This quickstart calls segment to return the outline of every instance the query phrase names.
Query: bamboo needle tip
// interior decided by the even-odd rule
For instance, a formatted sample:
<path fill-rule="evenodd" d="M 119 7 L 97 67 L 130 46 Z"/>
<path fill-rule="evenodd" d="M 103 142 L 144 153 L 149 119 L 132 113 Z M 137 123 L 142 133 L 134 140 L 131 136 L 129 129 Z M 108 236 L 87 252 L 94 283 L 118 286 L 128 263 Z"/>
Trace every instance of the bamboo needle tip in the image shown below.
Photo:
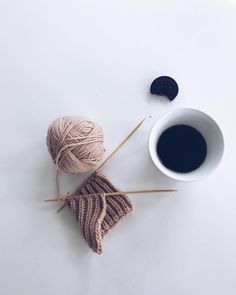
<path fill-rule="evenodd" d="M 58 213 L 65 208 L 66 204 L 67 203 L 63 203 L 63 205 L 57 210 L 57 214 Z"/>

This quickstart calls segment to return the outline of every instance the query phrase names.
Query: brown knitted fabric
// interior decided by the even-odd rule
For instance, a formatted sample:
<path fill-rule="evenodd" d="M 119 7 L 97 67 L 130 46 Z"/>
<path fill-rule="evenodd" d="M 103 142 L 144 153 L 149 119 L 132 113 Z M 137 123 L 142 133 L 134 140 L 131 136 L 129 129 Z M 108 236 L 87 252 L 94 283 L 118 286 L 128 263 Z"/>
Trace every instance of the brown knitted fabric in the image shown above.
<path fill-rule="evenodd" d="M 129 198 L 124 194 L 112 196 L 104 196 L 103 193 L 118 191 L 105 176 L 98 172 L 94 172 L 81 186 L 78 191 L 73 195 L 66 198 L 67 203 L 74 213 L 79 223 L 85 240 L 95 253 L 102 254 L 102 241 L 105 234 L 118 223 L 121 218 L 131 212 L 132 212 L 132 204 Z M 91 196 L 80 196 L 87 194 L 92 194 L 95 193 L 101 193 L 101 195 Z"/>

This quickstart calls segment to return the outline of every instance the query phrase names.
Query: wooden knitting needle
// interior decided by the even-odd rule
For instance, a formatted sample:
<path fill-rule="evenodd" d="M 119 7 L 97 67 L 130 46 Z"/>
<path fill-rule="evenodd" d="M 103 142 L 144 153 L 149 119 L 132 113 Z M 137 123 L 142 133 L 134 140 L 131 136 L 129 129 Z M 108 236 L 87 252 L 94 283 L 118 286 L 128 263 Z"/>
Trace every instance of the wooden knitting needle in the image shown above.
<path fill-rule="evenodd" d="M 124 194 L 139 194 L 154 193 L 169 192 L 173 192 L 178 191 L 175 189 L 153 189 L 149 190 L 143 190 L 125 191 L 120 191 L 104 193 L 98 193 L 88 194 L 72 195 L 72 199 L 74 197 L 87 196 L 85 197 L 93 196 L 97 196 L 102 194 L 105 196 L 110 196 Z M 44 200 L 46 202 L 63 201 L 65 201 L 66 197 L 65 195 L 65 197 L 61 197 L 57 198 Z M 70 196 L 69 194 L 68 196 Z"/>
<path fill-rule="evenodd" d="M 96 170 L 98 170 L 102 168 L 111 158 L 119 149 L 123 146 L 136 131 L 143 123 L 145 119 L 145 118 L 140 121 L 140 122 L 128 135 L 113 151 L 98 167 Z"/>
<path fill-rule="evenodd" d="M 58 213 L 66 207 L 67 203 L 65 202 L 64 202 L 61 207 L 57 210 L 57 214 Z"/>

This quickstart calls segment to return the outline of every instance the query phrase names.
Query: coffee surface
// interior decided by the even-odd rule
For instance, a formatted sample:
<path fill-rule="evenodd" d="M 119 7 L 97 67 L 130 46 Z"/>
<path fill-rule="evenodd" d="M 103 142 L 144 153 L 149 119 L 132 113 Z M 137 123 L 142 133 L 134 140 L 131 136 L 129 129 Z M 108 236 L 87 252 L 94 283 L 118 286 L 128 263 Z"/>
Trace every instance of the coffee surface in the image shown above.
<path fill-rule="evenodd" d="M 179 125 L 175 125 L 165 130 L 161 135 L 157 143 L 157 153 L 160 160 L 164 166 L 171 170 L 175 172 L 183 173 L 187 173 L 195 170 L 201 166 L 205 159 L 207 154 L 207 145 L 205 139 L 201 133 L 197 129 L 193 127 L 188 125 L 181 124 Z"/>

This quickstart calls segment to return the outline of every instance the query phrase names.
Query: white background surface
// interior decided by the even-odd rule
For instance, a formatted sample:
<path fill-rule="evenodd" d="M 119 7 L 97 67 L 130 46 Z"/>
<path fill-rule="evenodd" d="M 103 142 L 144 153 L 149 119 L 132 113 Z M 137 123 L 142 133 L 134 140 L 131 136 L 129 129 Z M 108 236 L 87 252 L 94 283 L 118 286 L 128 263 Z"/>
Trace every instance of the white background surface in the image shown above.
<path fill-rule="evenodd" d="M 48 0 L 32 1 L 0 0 L 0 92 L 1 111 L 0 228 L 0 293 L 4 295 L 79 294 L 114 295 L 129 294 L 196 295 L 200 294 L 229 295 L 236 293 L 236 236 L 235 159 L 235 104 L 236 0 L 165 1 L 137 0 L 130 1 Z M 121 189 L 162 188 L 172 187 L 179 189 L 178 193 L 161 195 L 132 196 L 135 209 L 134 213 L 125 218 L 104 240 L 104 252 L 101 256 L 94 254 L 87 246 L 74 219 L 68 208 L 56 215 L 56 204 L 46 204 L 41 201 L 55 195 L 55 168 L 48 153 L 45 142 L 46 131 L 50 122 L 59 116 L 68 114 L 87 116 L 100 123 L 104 128 L 107 153 L 113 149 L 143 116 L 147 118 L 143 127 L 102 171 Z M 177 107 L 196 107 L 215 117 L 224 132 L 226 148 L 223 161 L 214 174 L 199 182 L 188 184 L 174 182 L 161 175 L 152 164 L 147 151 L 147 137 L 151 126 L 162 113 Z M 167 74 L 178 80 L 180 90 L 177 100 L 172 102 L 149 95 L 149 85 L 155 77 Z M 73 191 L 84 177 L 78 176 L 63 176 L 62 182 L 63 190 Z"/>

